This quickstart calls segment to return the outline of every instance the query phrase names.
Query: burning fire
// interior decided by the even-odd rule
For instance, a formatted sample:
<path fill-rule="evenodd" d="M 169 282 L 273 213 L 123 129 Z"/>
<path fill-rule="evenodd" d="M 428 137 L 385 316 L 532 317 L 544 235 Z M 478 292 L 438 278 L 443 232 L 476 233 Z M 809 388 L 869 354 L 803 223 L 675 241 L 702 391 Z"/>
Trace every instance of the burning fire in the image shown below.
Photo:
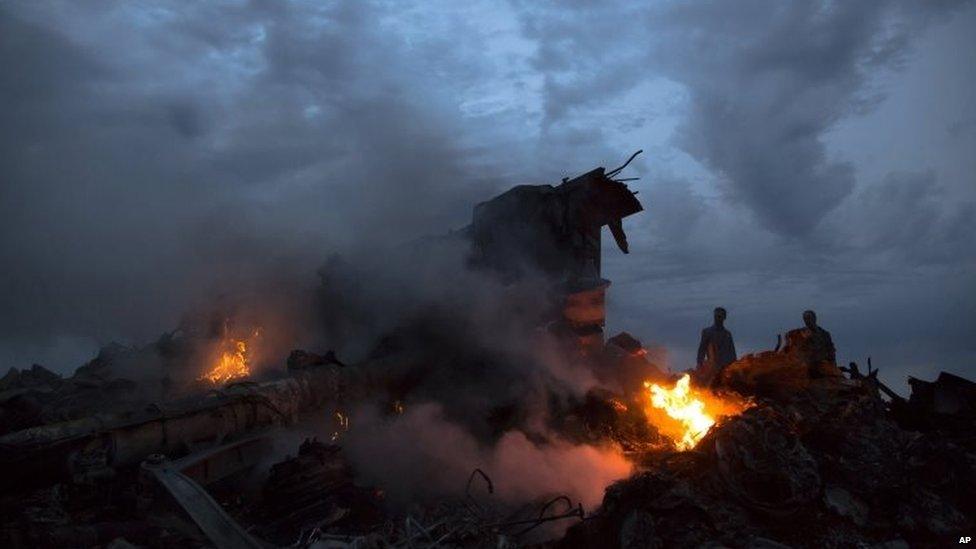
<path fill-rule="evenodd" d="M 212 368 L 198 379 L 202 381 L 208 381 L 214 384 L 223 384 L 236 379 L 244 378 L 250 375 L 250 352 L 247 340 L 225 337 L 222 342 L 220 351 Z M 260 327 L 252 334 L 254 338 L 260 336 Z"/>
<path fill-rule="evenodd" d="M 738 401 L 731 397 L 722 397 L 691 387 L 689 374 L 685 374 L 670 388 L 650 382 L 645 382 L 651 407 L 646 408 L 648 418 L 658 429 L 661 433 L 673 440 L 677 449 L 683 451 L 693 449 L 716 422 L 716 418 L 723 415 L 732 415 L 740 413 L 748 407 L 748 403 Z"/>

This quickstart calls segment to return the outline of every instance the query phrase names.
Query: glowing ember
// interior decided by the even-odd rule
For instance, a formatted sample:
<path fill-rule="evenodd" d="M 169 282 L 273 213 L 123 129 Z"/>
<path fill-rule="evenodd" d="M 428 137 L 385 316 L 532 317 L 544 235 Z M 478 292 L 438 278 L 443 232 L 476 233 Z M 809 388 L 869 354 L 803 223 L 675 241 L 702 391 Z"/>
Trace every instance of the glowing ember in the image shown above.
<path fill-rule="evenodd" d="M 331 439 L 332 442 L 336 442 L 341 438 L 343 434 L 349 430 L 349 416 L 345 414 L 342 411 L 338 410 L 334 413 L 333 417 L 336 429 L 332 434 Z"/>
<path fill-rule="evenodd" d="M 690 376 L 686 374 L 670 388 L 648 382 L 643 383 L 648 390 L 648 395 L 651 406 L 646 411 L 649 419 L 661 433 L 673 440 L 677 449 L 682 451 L 693 449 L 715 423 L 718 416 L 739 413 L 749 406 L 745 403 L 738 402 L 730 397 L 721 398 L 715 395 L 693 388 L 690 383 Z"/>
<path fill-rule="evenodd" d="M 618 413 L 625 413 L 628 411 L 628 407 L 624 403 L 617 399 L 611 398 L 608 402 L 613 409 Z"/>

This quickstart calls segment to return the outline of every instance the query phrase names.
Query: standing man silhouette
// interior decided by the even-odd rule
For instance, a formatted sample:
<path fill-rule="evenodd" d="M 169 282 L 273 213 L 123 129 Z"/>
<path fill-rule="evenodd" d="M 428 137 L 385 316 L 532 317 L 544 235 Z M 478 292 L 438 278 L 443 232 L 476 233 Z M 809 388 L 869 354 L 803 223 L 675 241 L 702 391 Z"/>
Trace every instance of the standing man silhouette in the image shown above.
<path fill-rule="evenodd" d="M 727 314 L 725 309 L 717 306 L 714 310 L 714 321 L 713 325 L 702 330 L 700 343 L 697 356 L 697 367 L 695 375 L 700 385 L 710 387 L 715 385 L 725 367 L 735 361 L 737 357 L 731 332 L 725 328 L 724 323 Z"/>

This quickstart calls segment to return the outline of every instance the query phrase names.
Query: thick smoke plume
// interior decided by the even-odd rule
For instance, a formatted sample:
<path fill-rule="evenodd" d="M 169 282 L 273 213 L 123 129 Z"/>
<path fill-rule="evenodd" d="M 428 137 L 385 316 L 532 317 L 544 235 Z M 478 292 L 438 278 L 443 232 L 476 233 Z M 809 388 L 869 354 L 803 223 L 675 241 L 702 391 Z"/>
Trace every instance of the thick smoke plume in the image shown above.
<path fill-rule="evenodd" d="M 383 487 L 395 504 L 430 496 L 461 495 L 470 471 L 479 467 L 495 479 L 499 498 L 508 503 L 522 503 L 555 493 L 568 495 L 592 508 L 601 498 L 604 488 L 613 480 L 627 476 L 632 466 L 613 447 L 600 448 L 568 440 L 549 427 L 551 409 L 573 401 L 599 385 L 590 370 L 547 331 L 543 321 L 551 311 L 549 282 L 539 274 L 504 284 L 491 273 L 468 268 L 469 244 L 459 233 L 383 250 L 385 254 L 333 260 L 322 269 L 324 314 L 334 313 L 333 334 L 376 335 L 371 341 L 361 339 L 356 345 L 368 351 L 355 374 L 370 390 L 347 410 L 351 427 L 342 440 L 362 478 Z M 341 324 L 351 318 L 356 326 Z"/>

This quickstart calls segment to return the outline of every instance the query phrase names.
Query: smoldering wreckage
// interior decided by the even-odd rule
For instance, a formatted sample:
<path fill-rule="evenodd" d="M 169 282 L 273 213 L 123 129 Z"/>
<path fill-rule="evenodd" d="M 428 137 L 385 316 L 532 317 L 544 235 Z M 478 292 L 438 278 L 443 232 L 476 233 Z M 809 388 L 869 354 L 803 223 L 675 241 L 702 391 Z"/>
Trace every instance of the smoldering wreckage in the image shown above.
<path fill-rule="evenodd" d="M 347 364 L 333 352 L 293 351 L 277 374 L 255 375 L 250 351 L 261 331 L 220 315 L 184 326 L 145 347 L 108 346 L 67 379 L 38 366 L 10 370 L 0 381 L 0 543 L 5 547 L 508 547 L 936 547 L 974 531 L 976 480 L 976 384 L 945 372 L 933 382 L 911 379 L 912 395 L 905 400 L 877 380 L 877 370 L 823 363 L 806 343 L 803 329 L 789 333 L 785 347 L 738 358 L 708 390 L 691 377 L 662 370 L 637 340 L 626 333 L 604 337 L 604 298 L 610 283 L 601 277 L 601 228 L 606 225 L 622 252 L 629 252 L 622 220 L 644 209 L 620 176 L 625 165 L 613 170 L 599 168 L 557 185 L 518 186 L 475 207 L 471 225 L 444 238 L 465 245 L 467 268 L 490 277 L 501 291 L 530 275 L 545 282 L 544 307 L 533 309 L 523 337 L 531 348 L 549 340 L 548 358 L 588 373 L 592 382 L 575 391 L 544 375 L 541 384 L 518 385 L 520 365 L 511 366 L 513 355 L 457 333 L 478 329 L 461 319 L 419 315 L 389 331 L 362 359 Z M 357 404 L 373 402 L 387 434 L 431 396 L 425 381 L 433 375 L 469 400 L 462 387 L 479 387 L 499 371 L 510 391 L 479 395 L 484 407 L 466 420 L 484 445 L 517 432 L 528 449 L 567 446 L 596 449 L 589 457 L 622 464 L 596 504 L 586 506 L 568 489 L 503 497 L 524 482 L 496 463 L 468 462 L 453 491 L 393 504 L 385 486 L 372 482 L 345 442 L 357 431 Z M 153 381 L 135 381 L 125 374 L 151 361 L 163 375 Z M 319 436 L 293 440 L 281 435 L 311 421 Z M 436 466 L 411 475 L 415 484 L 442 482 Z M 561 471 L 567 486 L 586 473 L 589 461 Z M 380 466 L 397 459 L 397 448 L 366 456 Z M 324 292 L 335 294 L 335 271 L 323 272 Z M 440 444 L 436 438 L 404 442 L 403 447 Z M 340 306 L 333 314 L 354 314 L 351 307 Z"/>

